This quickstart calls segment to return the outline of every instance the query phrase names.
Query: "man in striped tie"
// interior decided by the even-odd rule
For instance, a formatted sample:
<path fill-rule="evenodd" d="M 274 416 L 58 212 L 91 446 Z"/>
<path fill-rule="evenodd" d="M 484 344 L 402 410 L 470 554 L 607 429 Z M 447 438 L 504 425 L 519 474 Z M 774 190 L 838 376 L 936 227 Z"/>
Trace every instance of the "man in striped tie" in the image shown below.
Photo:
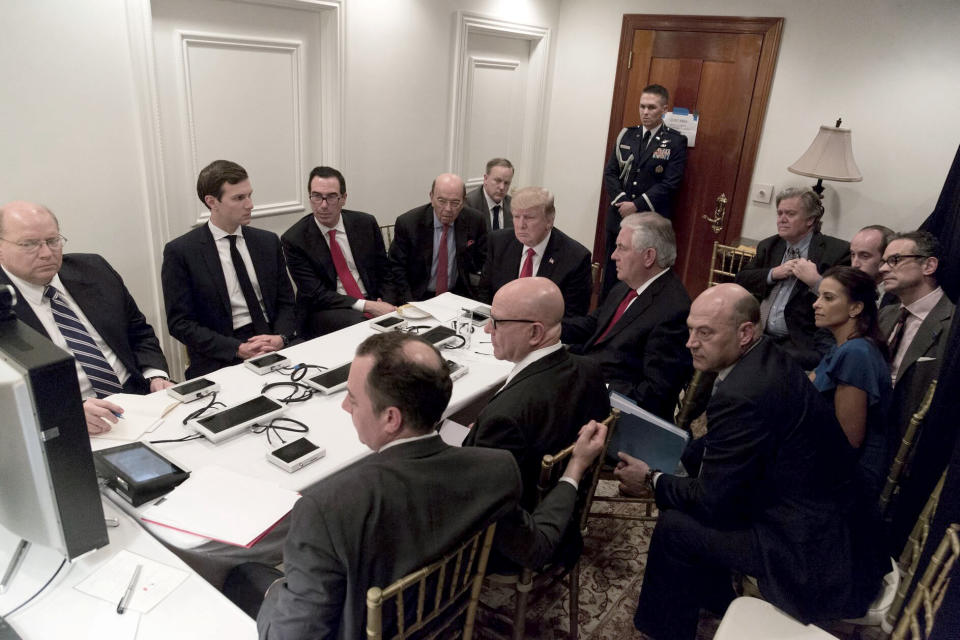
<path fill-rule="evenodd" d="M 14 286 L 17 291 L 16 315 L 27 325 L 50 338 L 54 343 L 74 355 L 88 431 L 92 434 L 106 432 L 124 411 L 122 407 L 104 398 L 117 393 L 148 393 L 172 386 L 167 373 L 168 367 L 157 338 L 118 274 L 101 256 L 94 254 L 62 254 L 66 239 L 61 235 L 58 220 L 51 211 L 42 205 L 28 202 L 11 202 L 0 209 L 0 283 Z"/>

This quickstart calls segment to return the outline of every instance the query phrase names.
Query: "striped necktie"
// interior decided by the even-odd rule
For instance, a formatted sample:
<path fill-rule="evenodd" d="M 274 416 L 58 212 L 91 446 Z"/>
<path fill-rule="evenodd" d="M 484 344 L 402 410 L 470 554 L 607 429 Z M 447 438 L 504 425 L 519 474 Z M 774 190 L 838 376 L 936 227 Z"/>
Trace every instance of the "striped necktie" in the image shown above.
<path fill-rule="evenodd" d="M 89 379 L 98 398 L 103 398 L 107 396 L 122 392 L 123 388 L 117 375 L 94 340 L 67 301 L 60 294 L 55 287 L 47 285 L 42 294 L 49 299 L 54 321 L 74 356 Z"/>

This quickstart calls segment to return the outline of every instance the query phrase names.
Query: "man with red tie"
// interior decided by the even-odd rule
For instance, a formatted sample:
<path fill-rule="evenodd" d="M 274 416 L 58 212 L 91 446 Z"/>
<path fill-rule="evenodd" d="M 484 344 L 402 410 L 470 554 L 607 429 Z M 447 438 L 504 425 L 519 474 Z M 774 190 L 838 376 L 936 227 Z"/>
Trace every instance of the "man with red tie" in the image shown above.
<path fill-rule="evenodd" d="M 417 207 L 399 216 L 396 221 L 394 237 L 389 253 L 396 303 L 428 299 L 448 291 L 477 300 L 480 272 L 485 259 L 487 234 L 482 213 L 465 205 L 466 191 L 462 178 L 453 174 L 440 174 L 432 183 L 429 203 Z"/>
<path fill-rule="evenodd" d="M 556 212 L 552 193 L 541 187 L 525 187 L 515 194 L 512 205 L 513 228 L 492 231 L 488 237 L 487 254 L 480 285 L 482 301 L 489 303 L 500 288 L 514 279 L 535 276 L 546 277 L 558 285 L 562 293 L 567 317 L 586 314 L 589 308 L 591 289 L 591 253 L 581 244 L 554 227 Z"/>
<path fill-rule="evenodd" d="M 305 337 L 316 337 L 395 310 L 394 305 L 383 300 L 391 299 L 390 272 L 382 235 L 376 218 L 368 213 L 343 209 L 347 199 L 344 176 L 337 169 L 321 166 L 313 168 L 308 179 L 308 190 L 312 211 L 294 224 L 281 238 L 289 269 L 297 287 L 297 306 Z"/>
<path fill-rule="evenodd" d="M 562 339 L 572 351 L 593 358 L 600 364 L 610 389 L 629 396 L 643 408 L 671 421 L 679 392 L 692 373 L 691 359 L 684 346 L 687 338 L 686 321 L 691 301 L 681 282 L 671 270 L 676 258 L 675 234 L 669 220 L 652 211 L 627 216 L 623 219 L 613 255 L 619 282 L 612 289 L 602 304 L 591 315 L 564 319 Z"/>

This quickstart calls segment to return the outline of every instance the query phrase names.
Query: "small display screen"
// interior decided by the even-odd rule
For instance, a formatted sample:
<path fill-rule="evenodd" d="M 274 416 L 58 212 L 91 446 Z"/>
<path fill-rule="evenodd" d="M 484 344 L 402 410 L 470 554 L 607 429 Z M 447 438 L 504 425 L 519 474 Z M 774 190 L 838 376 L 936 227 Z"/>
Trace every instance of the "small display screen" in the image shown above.
<path fill-rule="evenodd" d="M 214 384 L 216 384 L 206 378 L 201 378 L 196 380 L 190 381 L 174 387 L 174 390 L 181 395 L 187 395 L 201 390 Z"/>
<path fill-rule="evenodd" d="M 170 474 L 181 472 L 180 469 L 149 448 L 141 445 L 136 447 L 128 448 L 118 451 L 102 453 L 103 458 L 130 478 L 136 482 L 144 482 Z"/>
<path fill-rule="evenodd" d="M 422 338 L 434 344 L 438 343 L 457 335 L 453 330 L 447 327 L 440 325 L 433 328 L 421 335 Z"/>
<path fill-rule="evenodd" d="M 455 373 L 457 370 L 461 369 L 463 365 L 451 360 L 445 360 L 448 366 L 451 374 Z"/>
<path fill-rule="evenodd" d="M 258 367 L 266 367 L 286 360 L 285 356 L 276 353 L 272 353 L 250 361 L 251 363 Z"/>
<path fill-rule="evenodd" d="M 403 320 L 398 317 L 392 316 L 376 321 L 375 324 L 384 327 L 390 327 L 403 322 Z"/>
<path fill-rule="evenodd" d="M 322 373 L 309 379 L 315 384 L 328 389 L 334 387 L 347 381 L 350 369 L 350 363 Z"/>
<path fill-rule="evenodd" d="M 217 433 L 265 415 L 282 407 L 279 403 L 265 396 L 257 397 L 208 417 L 197 419 L 198 423 L 213 433 Z"/>
<path fill-rule="evenodd" d="M 290 463 L 318 449 L 317 446 L 305 438 L 301 438 L 275 450 L 270 454 L 287 463 Z"/>

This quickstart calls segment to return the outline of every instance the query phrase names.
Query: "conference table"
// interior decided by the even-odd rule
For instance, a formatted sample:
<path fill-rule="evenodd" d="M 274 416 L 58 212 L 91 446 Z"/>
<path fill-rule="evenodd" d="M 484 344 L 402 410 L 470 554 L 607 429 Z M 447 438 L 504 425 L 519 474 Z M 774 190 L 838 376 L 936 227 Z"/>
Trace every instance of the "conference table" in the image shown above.
<path fill-rule="evenodd" d="M 156 449 L 188 471 L 194 472 L 212 465 L 294 491 L 301 492 L 370 453 L 369 449 L 359 441 L 350 416 L 341 406 L 346 391 L 328 395 L 317 392 L 307 401 L 288 404 L 284 415 L 308 425 L 308 434 L 279 432 L 286 442 L 304 436 L 326 450 L 325 456 L 292 474 L 269 462 L 265 455 L 281 444 L 274 433 L 271 443 L 265 433 L 248 432 L 216 444 L 204 438 L 180 442 L 170 442 L 152 445 Z M 280 562 L 289 519 L 285 518 L 250 548 L 227 544 L 189 533 L 141 521 L 142 525 L 213 585 L 220 587 L 229 568 L 250 560 L 273 564 Z M 477 327 L 468 346 L 441 350 L 445 358 L 467 366 L 468 372 L 454 382 L 451 400 L 445 415 L 452 415 L 500 387 L 513 365 L 493 358 L 490 337 Z M 291 362 L 330 368 L 350 362 L 359 343 L 375 333 L 370 320 L 281 350 Z M 216 400 L 232 405 L 260 394 L 265 384 L 291 380 L 289 372 L 276 371 L 261 376 L 242 364 L 224 368 L 205 377 L 220 384 Z M 449 323 L 461 308 L 476 308 L 477 302 L 448 292 L 413 309 L 405 309 L 408 324 L 424 328 Z M 209 401 L 209 397 L 177 406 L 155 430 L 142 436 L 143 441 L 172 440 L 191 435 L 193 431 L 182 423 L 185 417 Z M 105 494 L 133 518 L 139 519 L 147 505 L 134 507 L 108 489 Z M 125 443 L 110 439 L 108 435 L 91 439 L 95 450 Z M 289 386 L 267 390 L 266 395 L 278 400 L 290 394 Z M 433 311 L 434 317 L 422 318 L 421 309 Z M 317 370 L 310 370 L 307 375 L 316 375 Z"/>

